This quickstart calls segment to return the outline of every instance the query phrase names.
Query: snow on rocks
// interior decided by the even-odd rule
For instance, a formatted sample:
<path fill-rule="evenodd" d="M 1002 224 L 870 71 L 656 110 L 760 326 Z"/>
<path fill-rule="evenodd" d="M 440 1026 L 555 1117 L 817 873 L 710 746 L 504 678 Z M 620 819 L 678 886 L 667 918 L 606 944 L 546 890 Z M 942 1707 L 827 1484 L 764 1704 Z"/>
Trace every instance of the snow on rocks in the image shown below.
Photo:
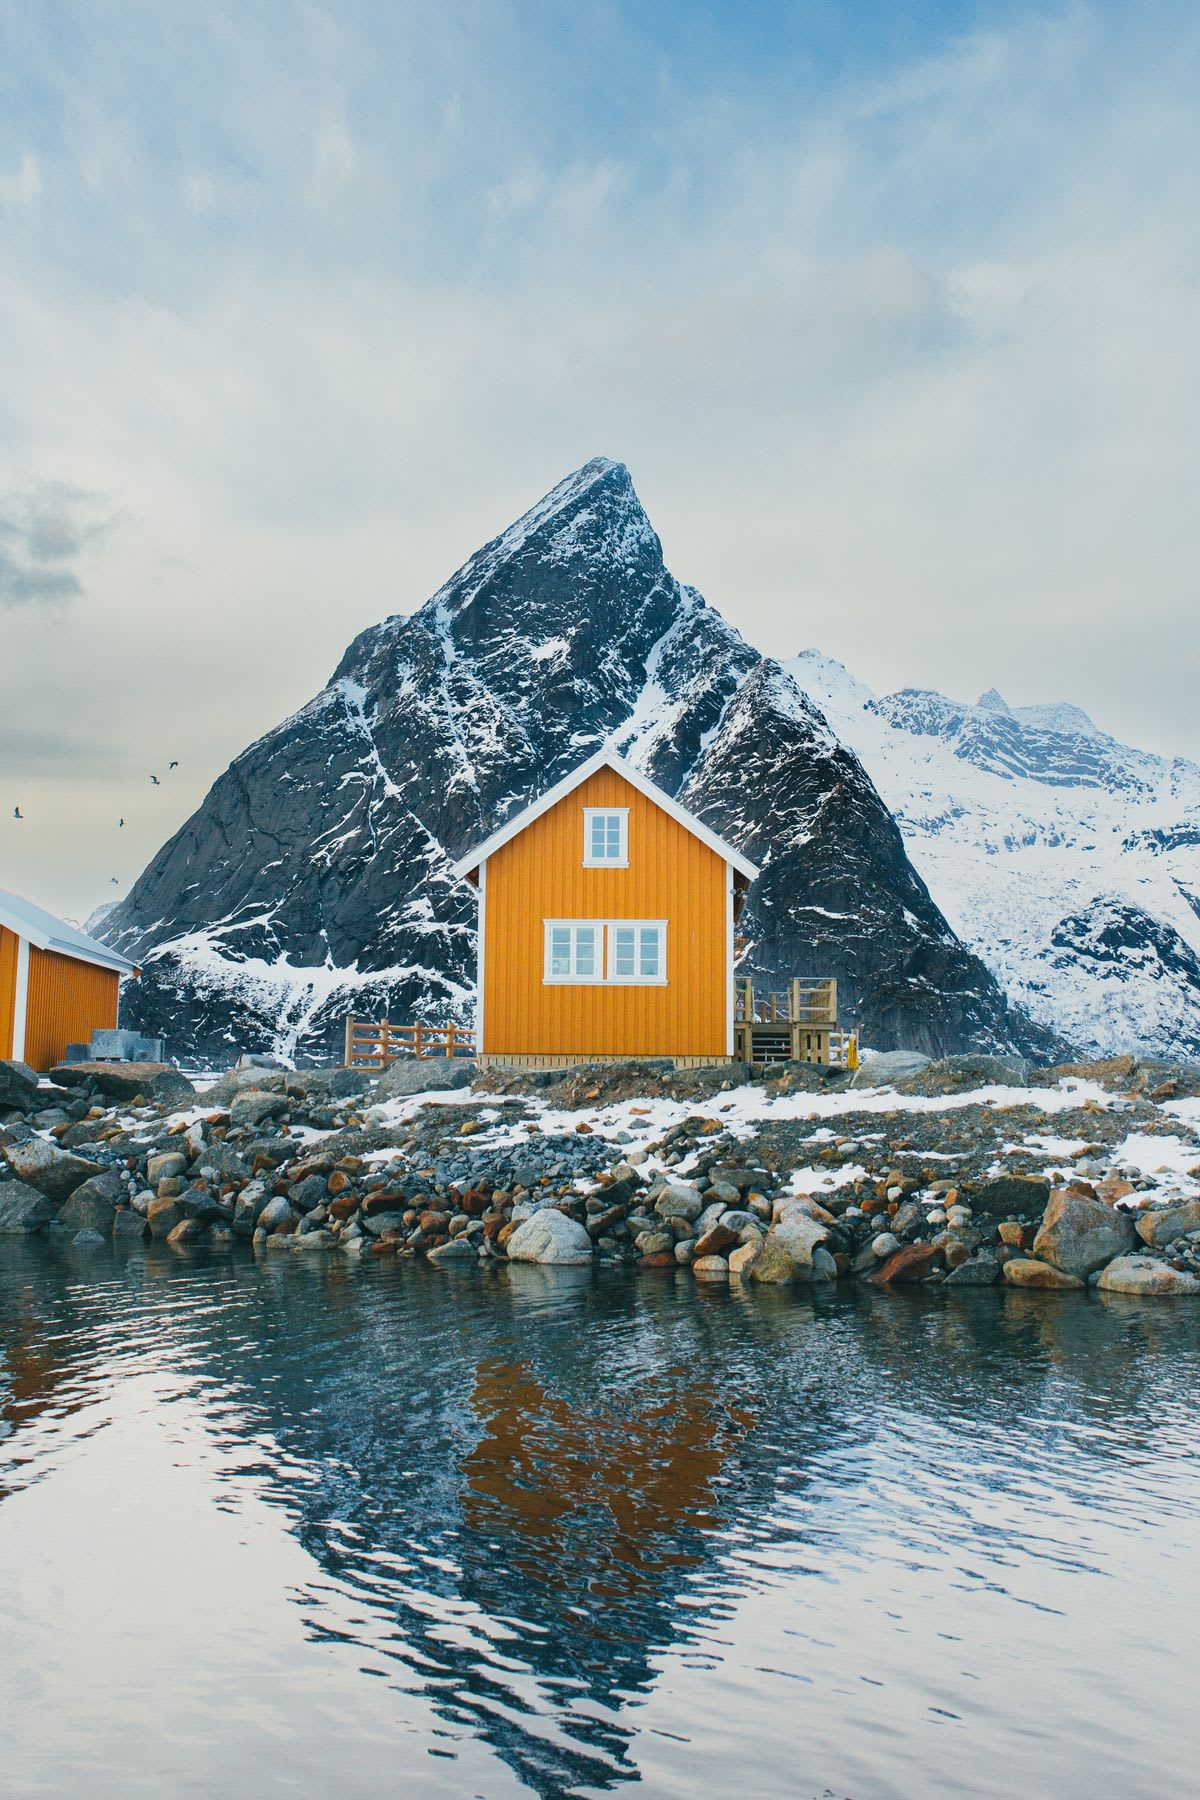
<path fill-rule="evenodd" d="M 1155 1269 L 1200 1279 L 1200 1133 L 1183 1090 L 1200 1088 L 1195 1071 L 1126 1066 L 1053 1072 L 1025 1084 L 970 1085 L 966 1068 L 948 1070 L 945 1093 L 925 1069 L 920 1093 L 832 1085 L 813 1092 L 803 1071 L 753 1083 L 719 1072 L 651 1072 L 640 1094 L 626 1067 L 475 1084 L 465 1063 L 447 1086 L 421 1090 L 416 1070 L 387 1083 L 338 1071 L 247 1070 L 222 1079 L 183 1106 L 176 1086 L 169 1102 L 114 1101 L 93 1083 L 71 1090 L 14 1088 L 27 1105 L 0 1108 L 0 1218 L 11 1231 L 88 1245 L 156 1243 L 172 1251 L 341 1252 L 355 1259 L 418 1259 L 442 1271 L 503 1270 L 511 1261 L 637 1269 L 706 1281 L 791 1286 L 867 1280 L 886 1293 L 908 1286 L 1117 1288 L 1099 1278 L 1117 1262 L 1149 1266 L 1129 1292 L 1191 1291 Z"/>

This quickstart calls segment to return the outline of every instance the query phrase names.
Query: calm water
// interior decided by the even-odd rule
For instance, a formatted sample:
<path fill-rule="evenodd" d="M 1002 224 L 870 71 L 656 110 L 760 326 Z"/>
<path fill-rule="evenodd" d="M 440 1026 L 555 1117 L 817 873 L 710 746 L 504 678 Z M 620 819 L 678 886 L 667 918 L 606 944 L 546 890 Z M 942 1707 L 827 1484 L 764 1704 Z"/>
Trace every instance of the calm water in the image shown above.
<path fill-rule="evenodd" d="M 19 1795 L 603 1795 L 1067 1796 L 1192 1794 L 1200 1781 L 1195 1659 L 1200 1597 L 1200 1307 L 1010 1294 L 821 1298 L 714 1291 L 680 1280 L 516 1268 L 481 1274 L 320 1258 L 185 1262 L 167 1253 L 93 1254 L 0 1243 L 0 1790 Z"/>

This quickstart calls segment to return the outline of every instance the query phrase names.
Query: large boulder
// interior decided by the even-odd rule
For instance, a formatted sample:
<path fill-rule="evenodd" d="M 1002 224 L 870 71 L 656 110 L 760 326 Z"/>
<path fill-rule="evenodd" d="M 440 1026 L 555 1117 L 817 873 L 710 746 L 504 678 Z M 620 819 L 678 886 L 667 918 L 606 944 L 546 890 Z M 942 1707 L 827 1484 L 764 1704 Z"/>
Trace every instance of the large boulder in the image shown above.
<path fill-rule="evenodd" d="M 689 1222 L 698 1220 L 705 1206 L 699 1193 L 690 1186 L 672 1184 L 663 1189 L 654 1201 L 654 1210 L 661 1219 L 679 1219 Z"/>
<path fill-rule="evenodd" d="M 0 1235 L 21 1235 L 37 1231 L 46 1225 L 54 1215 L 54 1205 L 44 1193 L 21 1182 L 12 1180 L 0 1183 Z"/>
<path fill-rule="evenodd" d="M 772 1226 L 768 1236 L 791 1257 L 801 1275 L 807 1273 L 811 1274 L 814 1252 L 828 1241 L 829 1233 L 827 1226 L 815 1218 L 803 1203 L 786 1203 L 776 1224 Z"/>
<path fill-rule="evenodd" d="M 158 1062 L 86 1062 L 58 1064 L 52 1072 L 53 1078 L 63 1086 L 92 1086 L 99 1093 L 115 1101 L 128 1102 L 140 1096 L 163 1105 L 182 1104 L 196 1097 L 196 1090 L 191 1082 L 170 1064 Z"/>
<path fill-rule="evenodd" d="M 556 1208 L 546 1207 L 539 1210 L 518 1225 L 507 1242 L 507 1253 L 510 1261 L 565 1265 L 588 1263 L 592 1261 L 593 1249 L 590 1237 L 584 1227 Z"/>
<path fill-rule="evenodd" d="M 238 1093 L 230 1105 L 230 1126 L 255 1128 L 287 1111 L 289 1103 L 286 1093 L 275 1092 L 254 1088 Z"/>
<path fill-rule="evenodd" d="M 1138 1215 L 1135 1226 L 1138 1236 L 1148 1245 L 1155 1247 L 1170 1244 L 1181 1236 L 1200 1229 L 1200 1201 L 1187 1199 L 1160 1211 L 1149 1211 Z"/>
<path fill-rule="evenodd" d="M 1050 1187 L 1046 1181 L 1033 1177 L 1002 1175 L 971 1186 L 967 1194 L 973 1213 L 1001 1219 L 1012 1215 L 1033 1217 L 1042 1213 L 1050 1198 Z"/>
<path fill-rule="evenodd" d="M 22 1061 L 9 1059 L 0 1060 L 0 1107 L 30 1110 L 36 1103 L 39 1078 L 35 1071 Z"/>
<path fill-rule="evenodd" d="M 1129 1216 L 1076 1189 L 1066 1188 L 1052 1193 L 1033 1245 L 1033 1255 L 1066 1273 L 1083 1279 L 1132 1247 L 1136 1236 L 1133 1221 Z"/>
<path fill-rule="evenodd" d="M 851 1088 L 869 1088 L 889 1086 L 898 1080 L 920 1074 L 929 1064 L 931 1059 L 922 1053 L 904 1050 L 868 1054 L 860 1063 L 850 1082 Z"/>
<path fill-rule="evenodd" d="M 106 1237 L 111 1234 L 117 1203 L 123 1197 L 124 1186 L 116 1170 L 105 1170 L 102 1174 L 92 1177 L 77 1187 L 59 1211 L 53 1223 L 53 1231 L 74 1233 L 85 1229 L 98 1231 Z"/>
<path fill-rule="evenodd" d="M 103 1173 L 103 1165 L 82 1158 L 38 1138 L 33 1138 L 25 1142 L 6 1146 L 3 1152 L 18 1179 L 43 1192 L 55 1205 L 61 1205 L 84 1182 Z"/>
<path fill-rule="evenodd" d="M 1177 1270 L 1166 1263 L 1142 1256 L 1123 1256 L 1113 1260 L 1102 1272 L 1096 1284 L 1099 1289 L 1106 1292 L 1135 1295 L 1174 1295 L 1195 1297 L 1200 1294 L 1200 1279 L 1189 1273 Z"/>
<path fill-rule="evenodd" d="M 468 1058 L 405 1058 L 397 1061 L 379 1077 L 376 1086 L 376 1095 L 381 1100 L 404 1097 L 427 1091 L 441 1091 L 469 1087 L 476 1071 L 476 1064 Z"/>
<path fill-rule="evenodd" d="M 146 1217 L 151 1234 L 155 1239 L 166 1239 L 174 1228 L 187 1216 L 178 1198 L 165 1196 L 156 1196 L 149 1204 Z"/>

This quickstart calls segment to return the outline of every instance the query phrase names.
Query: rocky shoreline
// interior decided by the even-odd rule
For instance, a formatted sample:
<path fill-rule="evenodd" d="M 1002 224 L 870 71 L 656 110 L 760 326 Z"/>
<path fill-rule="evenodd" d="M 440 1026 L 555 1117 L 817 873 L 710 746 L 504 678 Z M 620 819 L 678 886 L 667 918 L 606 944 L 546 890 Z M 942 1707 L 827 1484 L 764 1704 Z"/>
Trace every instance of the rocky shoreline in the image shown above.
<path fill-rule="evenodd" d="M 1131 1058 L 1037 1072 L 1006 1058 L 877 1058 L 853 1079 L 804 1065 L 680 1072 L 662 1063 L 605 1064 L 545 1075 L 476 1070 L 469 1062 L 401 1064 L 379 1077 L 352 1070 L 239 1069 L 206 1083 L 163 1065 L 67 1064 L 46 1084 L 19 1064 L 0 1063 L 0 1233 L 68 1242 L 80 1249 L 159 1242 L 173 1251 L 325 1252 L 479 1266 L 521 1262 L 687 1272 L 700 1283 L 825 1284 L 863 1280 L 886 1291 L 909 1285 L 1200 1296 L 1200 1065 L 1138 1062 Z"/>

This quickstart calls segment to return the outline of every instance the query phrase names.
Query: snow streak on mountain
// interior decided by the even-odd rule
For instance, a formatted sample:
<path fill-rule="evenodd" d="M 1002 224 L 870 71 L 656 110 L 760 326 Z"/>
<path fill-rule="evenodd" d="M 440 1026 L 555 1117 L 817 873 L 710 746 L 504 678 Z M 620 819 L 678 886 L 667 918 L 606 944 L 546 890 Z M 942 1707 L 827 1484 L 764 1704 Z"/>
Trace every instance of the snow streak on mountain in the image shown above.
<path fill-rule="evenodd" d="M 474 965 L 473 892 L 449 877 L 451 862 L 602 745 L 610 743 L 763 867 L 743 921 L 751 942 L 744 969 L 778 985 L 793 974 L 834 973 L 869 1042 L 928 1048 L 1048 1048 L 1048 1037 L 1012 1011 L 986 967 L 958 942 L 909 860 L 896 825 L 858 759 L 779 665 L 763 659 L 695 593 L 675 581 L 623 465 L 597 458 L 568 478 L 471 560 L 417 612 L 364 631 L 350 646 L 327 686 L 303 709 L 242 753 L 104 923 L 103 936 L 143 964 L 143 981 L 129 991 L 128 1022 L 164 1032 L 175 1052 L 216 1059 L 240 1049 L 272 1048 L 289 1056 L 326 1058 L 347 1011 L 402 1020 L 469 1016 Z"/>
<path fill-rule="evenodd" d="M 1073 705 L 1010 708 L 993 688 L 971 707 L 919 689 L 878 698 L 837 663 L 811 650 L 785 666 L 846 743 L 853 746 L 898 820 L 909 855 L 957 933 L 983 958 L 1013 1001 L 1081 1046 L 1175 1057 L 1200 1054 L 1200 767 L 1183 760 L 1170 761 L 1120 744 Z"/>

